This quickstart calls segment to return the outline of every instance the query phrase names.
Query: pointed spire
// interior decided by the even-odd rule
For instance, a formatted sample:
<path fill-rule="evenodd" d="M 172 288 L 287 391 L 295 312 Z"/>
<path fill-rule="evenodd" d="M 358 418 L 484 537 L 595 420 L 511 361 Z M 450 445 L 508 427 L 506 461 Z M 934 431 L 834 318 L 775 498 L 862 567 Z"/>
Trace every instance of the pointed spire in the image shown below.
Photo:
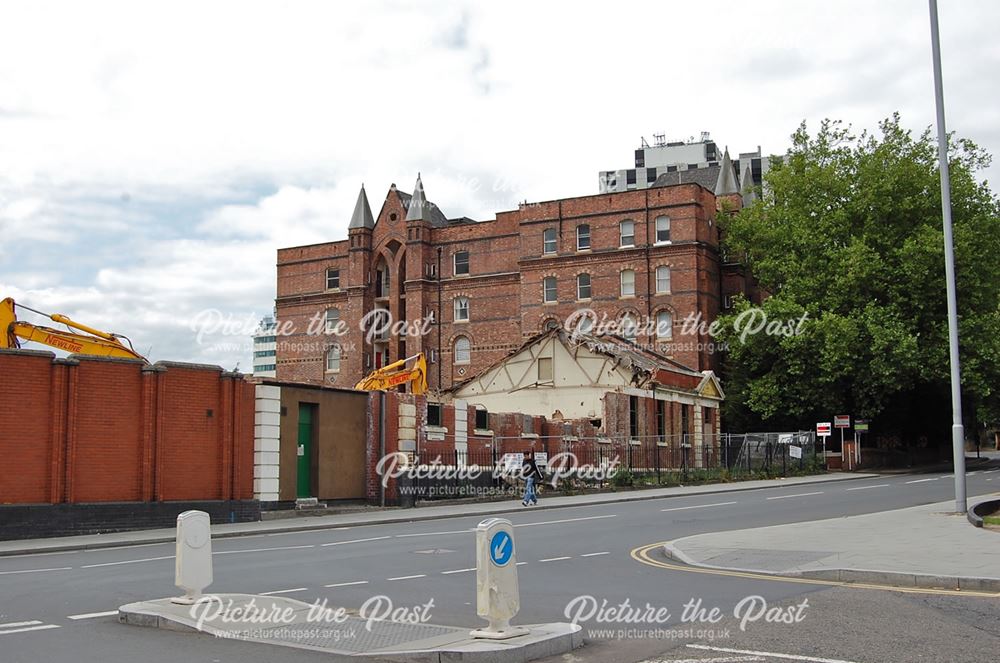
<path fill-rule="evenodd" d="M 722 161 L 719 175 L 714 192 L 716 196 L 739 194 L 739 189 L 737 184 L 733 165 L 728 151 L 728 147 L 726 147 Z"/>
<path fill-rule="evenodd" d="M 362 185 L 354 211 L 349 225 L 349 229 L 373 229 L 375 224 L 363 184 Z"/>
<path fill-rule="evenodd" d="M 406 217 L 406 221 L 421 220 L 430 221 L 431 217 L 421 178 L 419 171 L 412 196 L 410 201 Z"/>
<path fill-rule="evenodd" d="M 743 205 L 748 206 L 757 198 L 755 185 L 754 185 L 751 166 L 748 161 L 747 167 L 741 177 L 741 188 L 743 196 Z"/>

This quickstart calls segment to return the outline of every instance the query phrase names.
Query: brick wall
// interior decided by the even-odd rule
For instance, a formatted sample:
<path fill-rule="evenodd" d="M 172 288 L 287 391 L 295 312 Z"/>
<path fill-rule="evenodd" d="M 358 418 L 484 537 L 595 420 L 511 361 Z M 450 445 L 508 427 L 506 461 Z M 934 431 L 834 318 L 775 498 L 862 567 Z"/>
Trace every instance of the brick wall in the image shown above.
<path fill-rule="evenodd" d="M 0 504 L 38 504 L 200 500 L 246 500 L 252 498 L 254 399 L 253 385 L 237 375 L 225 373 L 218 367 L 171 363 L 149 366 L 137 361 L 76 356 L 56 360 L 51 352 L 0 349 L 0 458 Z"/>

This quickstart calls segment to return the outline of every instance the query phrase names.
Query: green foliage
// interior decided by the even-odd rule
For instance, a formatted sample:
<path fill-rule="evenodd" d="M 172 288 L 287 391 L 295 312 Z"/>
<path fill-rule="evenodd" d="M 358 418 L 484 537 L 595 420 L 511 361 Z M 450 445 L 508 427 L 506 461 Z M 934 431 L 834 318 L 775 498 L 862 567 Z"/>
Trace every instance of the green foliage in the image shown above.
<path fill-rule="evenodd" d="M 611 477 L 611 481 L 612 485 L 617 487 L 628 486 L 632 486 L 636 479 L 630 470 L 623 466 L 619 466 Z"/>
<path fill-rule="evenodd" d="M 854 136 L 837 122 L 824 121 L 815 137 L 802 125 L 793 136 L 793 146 L 784 163 L 773 163 L 760 199 L 733 217 L 719 216 L 727 253 L 744 257 L 763 288 L 772 295 L 762 305 L 770 320 L 795 321 L 806 315 L 795 336 L 756 334 L 740 338 L 739 317 L 749 306 L 745 301 L 719 320 L 729 352 L 726 358 L 727 418 L 731 427 L 799 427 L 843 411 L 873 420 L 917 396 L 946 413 L 949 374 L 943 240 L 936 144 L 928 130 L 917 136 L 902 128 L 897 114 L 881 123 L 877 134 Z M 950 158 L 963 385 L 967 406 L 982 421 L 1000 421 L 1000 271 L 995 264 L 1000 254 L 1000 204 L 986 183 L 977 182 L 974 174 L 990 163 L 990 157 L 969 141 L 951 139 Z"/>

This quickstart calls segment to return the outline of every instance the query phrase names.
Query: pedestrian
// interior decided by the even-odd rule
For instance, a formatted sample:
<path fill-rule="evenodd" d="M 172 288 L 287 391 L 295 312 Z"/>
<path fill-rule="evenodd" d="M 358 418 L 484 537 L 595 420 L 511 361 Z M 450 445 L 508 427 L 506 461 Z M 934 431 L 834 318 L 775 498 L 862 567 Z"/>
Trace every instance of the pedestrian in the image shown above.
<path fill-rule="evenodd" d="M 542 475 L 535 460 L 533 451 L 529 450 L 525 454 L 522 469 L 522 474 L 526 480 L 526 485 L 522 505 L 526 507 L 530 504 L 537 504 L 538 502 L 535 485 L 542 480 Z"/>

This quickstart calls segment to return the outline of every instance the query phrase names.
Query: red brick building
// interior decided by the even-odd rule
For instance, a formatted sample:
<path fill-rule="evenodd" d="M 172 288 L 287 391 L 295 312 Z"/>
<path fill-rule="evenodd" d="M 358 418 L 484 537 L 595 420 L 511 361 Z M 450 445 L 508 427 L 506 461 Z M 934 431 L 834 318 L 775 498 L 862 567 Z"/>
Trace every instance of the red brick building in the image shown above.
<path fill-rule="evenodd" d="M 598 319 L 634 327 L 635 340 L 694 370 L 717 369 L 717 358 L 704 335 L 682 333 L 683 320 L 694 315 L 707 324 L 715 319 L 731 291 L 749 287 L 721 261 L 716 213 L 725 197 L 728 209 L 738 209 L 741 202 L 731 165 L 723 169 L 715 192 L 694 183 L 525 204 L 480 223 L 464 217 L 450 218 L 426 198 L 419 175 L 413 196 L 391 186 L 376 217 L 372 215 L 364 187 L 360 192 L 346 240 L 279 250 L 277 262 L 277 379 L 351 387 L 368 372 L 387 363 L 424 351 L 430 359 L 429 382 L 432 389 L 446 388 L 479 372 L 546 328 L 565 322 L 578 309 L 592 309 Z M 406 322 L 411 335 L 389 333 L 366 336 L 360 324 L 368 316 Z"/>

